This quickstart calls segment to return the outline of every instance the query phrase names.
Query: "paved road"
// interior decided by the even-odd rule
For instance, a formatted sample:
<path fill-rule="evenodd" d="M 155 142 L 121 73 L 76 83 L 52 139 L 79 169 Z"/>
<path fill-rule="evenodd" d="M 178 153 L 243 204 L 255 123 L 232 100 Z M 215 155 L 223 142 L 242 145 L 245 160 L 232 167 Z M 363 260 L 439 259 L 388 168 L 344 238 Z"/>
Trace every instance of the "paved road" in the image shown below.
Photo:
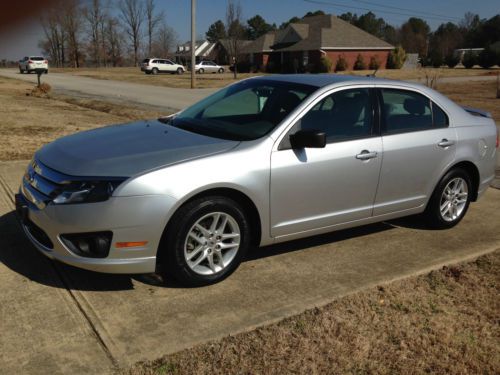
<path fill-rule="evenodd" d="M 166 110 L 178 111 L 202 99 L 216 90 L 212 89 L 197 89 L 169 88 L 120 81 L 95 79 L 86 77 L 82 77 L 61 73 L 48 74 L 43 76 L 43 81 L 51 85 L 54 90 L 59 93 L 80 96 L 90 96 L 97 99 L 105 99 L 110 101 L 127 102 L 142 104 L 164 108 Z M 20 74 L 18 70 L 12 69 L 0 69 L 0 75 L 11 78 L 19 79 L 30 82 L 37 83 L 37 78 L 36 74 Z"/>
<path fill-rule="evenodd" d="M 458 227 L 444 231 L 424 230 L 417 220 L 402 220 L 372 225 L 255 250 L 231 277 L 219 284 L 203 288 L 185 289 L 174 285 L 160 286 L 150 277 L 98 274 L 77 269 L 49 260 L 37 252 L 24 237 L 12 211 L 12 196 L 20 180 L 26 162 L 0 162 L 0 318 L 0 373 L 47 374 L 81 374 L 110 372 L 115 364 L 126 366 L 138 360 L 151 359 L 203 342 L 254 328 L 329 302 L 336 298 L 363 288 L 439 268 L 443 265 L 471 258 L 500 248 L 500 190 L 490 189 L 480 201 L 472 205 L 465 219 Z"/>
<path fill-rule="evenodd" d="M 61 73 L 43 75 L 43 80 L 51 85 L 56 92 L 67 94 L 89 96 L 96 98 L 102 98 L 113 101 L 125 101 L 140 104 L 145 104 L 153 106 L 161 107 L 167 110 L 180 110 L 200 100 L 217 89 L 197 89 L 193 90 L 189 89 L 160 87 L 112 80 L 102 80 L 86 77 L 82 77 Z M 440 79 L 440 83 L 452 83 L 491 80 L 495 80 L 496 76 L 473 76 L 471 77 L 449 77 Z M 0 75 L 32 82 L 35 83 L 37 79 L 35 74 L 28 75 L 19 73 L 17 69 L 0 69 Z M 419 80 L 410 80 L 416 82 Z"/>

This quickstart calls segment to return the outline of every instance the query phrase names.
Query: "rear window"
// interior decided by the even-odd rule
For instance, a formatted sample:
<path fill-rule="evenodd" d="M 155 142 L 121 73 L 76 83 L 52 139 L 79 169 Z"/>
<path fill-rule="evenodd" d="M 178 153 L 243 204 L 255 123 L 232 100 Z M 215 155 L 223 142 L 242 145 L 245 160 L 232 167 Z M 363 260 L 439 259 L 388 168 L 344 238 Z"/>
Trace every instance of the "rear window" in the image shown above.
<path fill-rule="evenodd" d="M 145 59 L 141 62 L 145 63 L 148 63 L 150 59 Z"/>
<path fill-rule="evenodd" d="M 37 61 L 41 61 L 46 60 L 42 57 L 30 57 L 30 60 Z"/>

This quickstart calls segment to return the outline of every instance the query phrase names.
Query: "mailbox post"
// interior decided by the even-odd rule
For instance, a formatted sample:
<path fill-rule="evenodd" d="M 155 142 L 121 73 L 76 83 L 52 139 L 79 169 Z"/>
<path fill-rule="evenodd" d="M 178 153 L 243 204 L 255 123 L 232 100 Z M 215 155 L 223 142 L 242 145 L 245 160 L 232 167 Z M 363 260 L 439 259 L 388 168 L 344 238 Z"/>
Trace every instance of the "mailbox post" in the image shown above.
<path fill-rule="evenodd" d="M 37 75 L 38 85 L 39 88 L 41 84 L 40 79 L 41 76 L 44 72 L 45 74 L 45 69 L 37 68 L 36 67 L 35 71 Z"/>

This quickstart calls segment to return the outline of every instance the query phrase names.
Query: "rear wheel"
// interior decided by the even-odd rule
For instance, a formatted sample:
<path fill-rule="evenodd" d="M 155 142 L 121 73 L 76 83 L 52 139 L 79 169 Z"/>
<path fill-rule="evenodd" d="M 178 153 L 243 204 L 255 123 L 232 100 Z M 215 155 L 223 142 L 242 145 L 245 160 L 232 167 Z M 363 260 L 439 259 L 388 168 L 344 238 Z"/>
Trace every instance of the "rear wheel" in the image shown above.
<path fill-rule="evenodd" d="M 470 176 L 464 170 L 456 168 L 449 171 L 441 180 L 432 195 L 425 212 L 429 225 L 434 228 L 439 229 L 445 229 L 453 227 L 460 222 L 467 212 L 470 202 L 472 189 Z"/>
<path fill-rule="evenodd" d="M 159 71 L 157 68 L 153 68 L 151 72 L 152 72 L 152 74 L 156 75 L 160 72 Z"/>
<path fill-rule="evenodd" d="M 184 285 L 197 286 L 211 284 L 222 280 L 236 270 L 248 249 L 250 237 L 250 226 L 243 210 L 235 201 L 224 197 L 214 196 L 195 200 L 180 208 L 173 218 L 166 237 L 165 248 L 160 249 L 160 258 L 165 267 L 165 277 L 173 276 L 177 280 Z"/>

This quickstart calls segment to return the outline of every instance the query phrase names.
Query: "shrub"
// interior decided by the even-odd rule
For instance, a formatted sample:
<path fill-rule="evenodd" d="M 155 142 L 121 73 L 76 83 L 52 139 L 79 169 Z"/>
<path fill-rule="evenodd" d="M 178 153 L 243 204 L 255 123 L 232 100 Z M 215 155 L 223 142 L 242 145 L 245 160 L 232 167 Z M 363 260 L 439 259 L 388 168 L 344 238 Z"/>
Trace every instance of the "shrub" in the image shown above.
<path fill-rule="evenodd" d="M 364 70 L 366 69 L 366 65 L 363 56 L 360 54 L 358 54 L 355 62 L 353 66 L 353 69 L 356 70 Z"/>
<path fill-rule="evenodd" d="M 327 73 L 331 72 L 332 66 L 332 62 L 330 58 L 328 56 L 324 55 L 320 58 L 320 60 L 317 67 L 317 72 L 320 73 Z"/>
<path fill-rule="evenodd" d="M 491 67 L 496 64 L 497 60 L 497 56 L 495 51 L 493 50 L 488 46 L 478 55 L 477 62 L 481 67 L 486 69 Z"/>
<path fill-rule="evenodd" d="M 445 57 L 444 62 L 449 68 L 453 68 L 458 64 L 460 59 L 459 58 L 456 54 L 455 56 L 453 53 Z"/>
<path fill-rule="evenodd" d="M 340 55 L 337 60 L 335 68 L 335 71 L 343 71 L 347 70 L 348 66 L 348 65 L 347 61 L 343 55 Z"/>
<path fill-rule="evenodd" d="M 470 51 L 466 51 L 462 59 L 462 64 L 463 64 L 465 68 L 469 69 L 473 67 L 473 66 L 477 64 L 477 56 L 474 52 Z"/>
<path fill-rule="evenodd" d="M 381 63 L 380 59 L 378 55 L 370 56 L 369 69 L 376 70 L 380 68 L 381 64 Z"/>
<path fill-rule="evenodd" d="M 399 46 L 389 53 L 387 61 L 387 68 L 390 69 L 401 69 L 403 65 L 406 60 L 406 53 L 402 47 L 400 46 Z"/>
<path fill-rule="evenodd" d="M 442 66 L 444 61 L 442 55 L 439 53 L 433 53 L 430 57 L 431 64 L 434 68 L 438 68 Z"/>

